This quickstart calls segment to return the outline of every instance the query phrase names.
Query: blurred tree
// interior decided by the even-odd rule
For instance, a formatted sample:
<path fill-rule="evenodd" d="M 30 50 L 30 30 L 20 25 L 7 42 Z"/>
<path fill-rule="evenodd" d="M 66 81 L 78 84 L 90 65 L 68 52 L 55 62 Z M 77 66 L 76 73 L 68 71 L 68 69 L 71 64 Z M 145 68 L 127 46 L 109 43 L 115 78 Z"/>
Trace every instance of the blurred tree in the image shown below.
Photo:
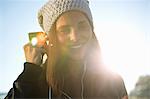
<path fill-rule="evenodd" d="M 143 76 L 139 77 L 139 79 L 135 86 L 134 90 L 132 90 L 129 97 L 131 97 L 128 99 L 150 99 L 150 75 L 145 75 L 147 76 Z"/>

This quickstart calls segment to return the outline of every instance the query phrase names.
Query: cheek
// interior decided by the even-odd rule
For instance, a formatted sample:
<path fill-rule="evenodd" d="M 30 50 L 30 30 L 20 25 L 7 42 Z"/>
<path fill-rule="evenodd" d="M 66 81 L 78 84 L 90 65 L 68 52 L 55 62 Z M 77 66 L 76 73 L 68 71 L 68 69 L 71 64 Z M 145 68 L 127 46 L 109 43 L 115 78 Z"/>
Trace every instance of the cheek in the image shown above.
<path fill-rule="evenodd" d="M 92 36 L 92 32 L 90 31 L 83 31 L 80 35 L 80 40 L 85 43 L 89 41 L 90 40 Z"/>
<path fill-rule="evenodd" d="M 61 44 L 65 44 L 66 40 L 66 37 L 63 35 L 57 35 L 58 42 Z"/>
<path fill-rule="evenodd" d="M 57 38 L 60 45 L 61 50 L 64 51 L 65 50 L 66 52 L 67 48 L 67 41 L 66 36 L 61 35 L 57 35 Z"/>

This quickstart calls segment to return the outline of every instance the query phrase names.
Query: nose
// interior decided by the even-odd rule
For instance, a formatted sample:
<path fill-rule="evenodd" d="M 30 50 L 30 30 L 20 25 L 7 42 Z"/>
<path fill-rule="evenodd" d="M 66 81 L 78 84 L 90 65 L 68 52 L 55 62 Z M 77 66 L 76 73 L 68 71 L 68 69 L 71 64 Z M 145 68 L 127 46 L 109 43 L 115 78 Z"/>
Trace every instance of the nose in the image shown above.
<path fill-rule="evenodd" d="M 78 32 L 76 29 L 72 29 L 72 30 L 70 34 L 70 41 L 75 42 L 77 42 L 79 37 Z"/>

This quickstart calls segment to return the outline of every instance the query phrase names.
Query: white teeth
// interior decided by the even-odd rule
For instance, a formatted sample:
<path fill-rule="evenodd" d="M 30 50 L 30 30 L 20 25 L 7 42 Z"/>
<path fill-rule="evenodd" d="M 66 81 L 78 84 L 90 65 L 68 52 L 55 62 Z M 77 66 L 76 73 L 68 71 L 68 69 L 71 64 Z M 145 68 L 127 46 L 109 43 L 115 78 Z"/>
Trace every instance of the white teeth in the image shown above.
<path fill-rule="evenodd" d="M 81 45 L 72 46 L 71 48 L 79 48 L 83 45 L 79 44 Z"/>

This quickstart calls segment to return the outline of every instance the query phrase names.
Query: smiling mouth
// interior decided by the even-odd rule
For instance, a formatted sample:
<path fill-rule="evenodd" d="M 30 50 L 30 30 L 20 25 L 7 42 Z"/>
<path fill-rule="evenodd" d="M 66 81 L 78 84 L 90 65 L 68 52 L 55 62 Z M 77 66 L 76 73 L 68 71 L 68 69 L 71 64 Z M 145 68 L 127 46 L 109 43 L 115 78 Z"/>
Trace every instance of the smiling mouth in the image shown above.
<path fill-rule="evenodd" d="M 82 47 L 82 44 L 78 44 L 80 45 L 76 45 L 69 47 L 75 49 Z"/>

